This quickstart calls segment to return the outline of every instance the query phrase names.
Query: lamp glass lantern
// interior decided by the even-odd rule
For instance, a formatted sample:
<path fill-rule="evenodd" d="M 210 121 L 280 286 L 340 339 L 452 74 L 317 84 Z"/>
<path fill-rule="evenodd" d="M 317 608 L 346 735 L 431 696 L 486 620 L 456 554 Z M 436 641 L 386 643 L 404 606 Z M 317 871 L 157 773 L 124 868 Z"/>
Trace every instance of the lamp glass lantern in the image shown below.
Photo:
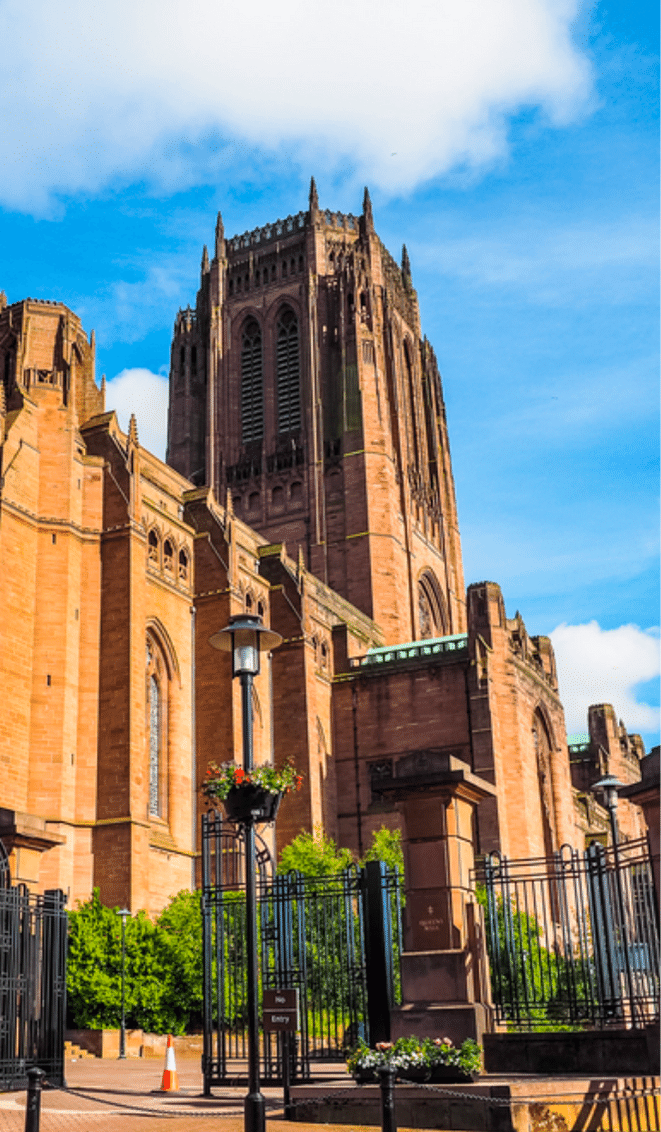
<path fill-rule="evenodd" d="M 211 635 L 209 642 L 213 647 L 221 651 L 230 651 L 232 655 L 232 676 L 258 676 L 260 669 L 260 656 L 262 652 L 269 652 L 280 644 L 282 640 L 281 635 L 264 627 L 260 616 L 240 614 L 231 617 L 228 626 Z"/>
<path fill-rule="evenodd" d="M 606 775 L 590 788 L 592 792 L 599 790 L 603 792 L 606 806 L 606 808 L 612 811 L 617 808 L 618 798 L 618 790 L 624 787 L 624 784 L 613 775 Z"/>

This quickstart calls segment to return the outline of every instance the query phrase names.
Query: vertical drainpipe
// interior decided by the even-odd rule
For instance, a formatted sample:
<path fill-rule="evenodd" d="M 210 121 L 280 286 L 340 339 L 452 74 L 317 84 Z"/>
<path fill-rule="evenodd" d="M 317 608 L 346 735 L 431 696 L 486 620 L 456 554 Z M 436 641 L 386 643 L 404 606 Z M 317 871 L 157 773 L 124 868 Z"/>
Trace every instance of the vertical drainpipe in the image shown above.
<path fill-rule="evenodd" d="M 358 733 L 357 718 L 358 698 L 357 685 L 355 680 L 352 685 L 352 701 L 353 735 L 356 810 L 358 852 L 358 856 L 362 858 L 363 850 L 362 825 L 362 813 L 360 799 L 360 772 L 358 746 Z"/>
<path fill-rule="evenodd" d="M 196 609 L 193 604 L 190 609 L 191 617 L 191 766 L 191 804 L 192 826 L 191 836 L 192 864 L 191 888 L 194 892 L 197 886 L 196 867 L 197 833 L 197 779 L 196 756 L 196 656 L 195 648 L 196 642 Z"/>

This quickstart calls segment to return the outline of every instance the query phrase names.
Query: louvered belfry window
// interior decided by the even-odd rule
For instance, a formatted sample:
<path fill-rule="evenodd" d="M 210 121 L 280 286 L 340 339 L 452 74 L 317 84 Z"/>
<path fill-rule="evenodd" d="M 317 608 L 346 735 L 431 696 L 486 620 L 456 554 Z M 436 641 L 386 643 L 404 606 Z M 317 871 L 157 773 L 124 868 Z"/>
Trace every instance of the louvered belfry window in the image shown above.
<path fill-rule="evenodd" d="M 242 443 L 246 444 L 252 441 L 261 440 L 263 436 L 264 411 L 262 348 L 262 336 L 260 328 L 256 320 L 250 319 L 244 326 L 242 337 L 241 368 L 241 399 Z"/>
<path fill-rule="evenodd" d="M 277 323 L 277 338 L 276 357 L 277 379 L 278 432 L 283 433 L 299 429 L 301 424 L 300 376 L 299 337 L 298 321 L 292 310 L 286 308 L 281 314 Z"/>

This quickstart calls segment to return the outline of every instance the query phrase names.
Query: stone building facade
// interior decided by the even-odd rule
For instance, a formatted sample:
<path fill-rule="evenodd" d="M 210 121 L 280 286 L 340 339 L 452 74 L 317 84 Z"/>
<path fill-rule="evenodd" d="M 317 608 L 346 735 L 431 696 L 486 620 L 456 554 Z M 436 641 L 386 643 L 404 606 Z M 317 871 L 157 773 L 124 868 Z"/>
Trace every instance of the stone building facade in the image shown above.
<path fill-rule="evenodd" d="M 256 680 L 253 708 L 257 762 L 295 760 L 305 786 L 282 803 L 275 832 L 263 831 L 274 853 L 302 830 L 321 829 L 361 856 L 381 825 L 398 826 L 400 814 L 378 786 L 407 757 L 419 768 L 455 760 L 488 785 L 472 830 L 475 849 L 531 858 L 608 834 L 606 813 L 588 789 L 607 770 L 635 784 L 644 750 L 603 704 L 590 710 L 590 743 L 568 748 L 551 641 L 529 635 L 519 613 L 508 619 L 499 585 L 484 581 L 465 588 L 441 382 L 432 349 L 422 335 L 408 256 L 397 266 L 376 235 L 367 193 L 360 218 L 322 211 L 313 184 L 308 211 L 227 241 L 218 220 L 213 260 L 204 253 L 198 303 L 177 316 L 172 350 L 168 466 L 141 447 L 135 419 L 124 435 L 94 376 L 94 343 L 73 313 L 57 302 L 0 300 L 0 677 L 5 694 L 0 720 L 0 837 L 10 850 L 13 876 L 39 890 L 61 886 L 74 902 L 99 887 L 103 902 L 156 913 L 177 890 L 199 883 L 200 788 L 209 763 L 241 757 L 241 710 L 228 656 L 211 648 L 208 638 L 238 612 L 256 613 L 284 639 Z M 622 832 L 633 838 L 643 830 L 636 805 L 622 804 Z"/>
<path fill-rule="evenodd" d="M 301 550 L 306 568 L 383 627 L 387 643 L 465 631 L 465 602 L 458 522 L 441 379 L 432 347 L 421 333 L 419 310 L 406 248 L 398 267 L 376 234 L 368 190 L 360 217 L 321 210 L 313 181 L 307 211 L 228 240 L 218 216 L 213 260 L 204 249 L 197 305 L 178 313 L 172 346 L 168 462 L 186 477 L 210 485 L 219 499 L 231 490 L 234 510 L 270 542 L 285 542 L 296 558 Z"/>

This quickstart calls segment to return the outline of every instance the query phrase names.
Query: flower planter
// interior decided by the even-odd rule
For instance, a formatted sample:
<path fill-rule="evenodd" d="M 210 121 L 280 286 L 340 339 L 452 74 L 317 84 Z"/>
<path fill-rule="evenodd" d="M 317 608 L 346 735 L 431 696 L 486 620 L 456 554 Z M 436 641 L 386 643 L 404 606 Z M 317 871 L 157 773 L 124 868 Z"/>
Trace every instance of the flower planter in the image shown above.
<path fill-rule="evenodd" d="M 274 822 L 283 793 L 273 793 L 259 786 L 251 784 L 231 788 L 223 804 L 228 821 L 245 824 L 251 821 L 261 823 Z"/>
<path fill-rule="evenodd" d="M 354 1080 L 358 1084 L 372 1084 L 378 1082 L 378 1076 L 375 1069 L 369 1068 L 358 1068 L 353 1071 L 352 1075 Z"/>
<path fill-rule="evenodd" d="M 431 1067 L 430 1076 L 429 1080 L 433 1083 L 446 1083 L 451 1084 L 468 1083 L 472 1083 L 474 1079 L 474 1075 L 466 1072 L 457 1066 L 442 1064 L 436 1064 Z"/>
<path fill-rule="evenodd" d="M 425 1083 L 430 1080 L 432 1071 L 429 1066 L 419 1066 L 415 1066 L 398 1068 L 397 1073 L 397 1079 L 401 1082 Z"/>

